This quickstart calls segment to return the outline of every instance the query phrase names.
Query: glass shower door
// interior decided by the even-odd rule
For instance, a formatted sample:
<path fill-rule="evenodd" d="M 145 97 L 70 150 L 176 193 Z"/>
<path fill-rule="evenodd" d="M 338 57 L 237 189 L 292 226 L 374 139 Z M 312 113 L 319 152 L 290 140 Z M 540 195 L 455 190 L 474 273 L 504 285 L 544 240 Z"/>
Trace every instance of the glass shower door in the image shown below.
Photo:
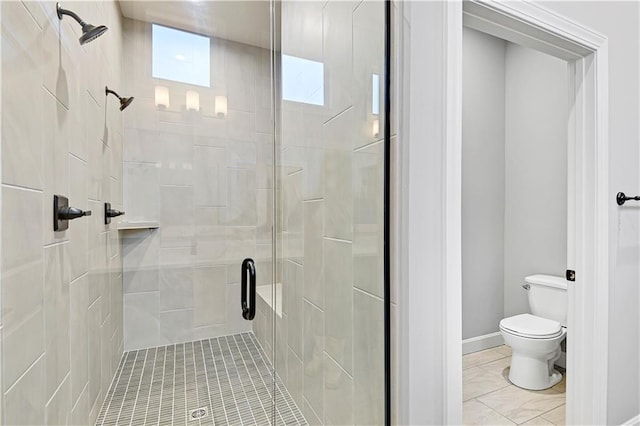
<path fill-rule="evenodd" d="M 274 380 L 274 321 L 282 304 L 274 286 L 274 205 L 275 201 L 272 48 L 272 3 L 255 1 L 159 2 L 122 1 L 125 88 L 121 90 L 136 99 L 124 113 L 124 143 L 125 203 L 128 221 L 159 221 L 157 231 L 131 232 L 124 237 L 125 299 L 125 351 L 168 346 L 164 382 L 170 383 L 180 405 L 166 409 L 180 420 L 192 410 L 209 407 L 208 416 L 217 424 L 267 424 L 273 420 Z"/>
<path fill-rule="evenodd" d="M 384 244 L 385 147 L 384 110 L 385 2 L 371 1 L 330 1 L 281 2 L 280 44 L 277 53 L 279 90 L 276 170 L 278 179 L 277 206 L 277 265 L 280 269 L 284 304 L 281 316 L 276 317 L 275 346 L 276 372 L 290 393 L 276 400 L 276 408 L 285 404 L 290 396 L 310 424 L 385 424 L 385 361 Z"/>

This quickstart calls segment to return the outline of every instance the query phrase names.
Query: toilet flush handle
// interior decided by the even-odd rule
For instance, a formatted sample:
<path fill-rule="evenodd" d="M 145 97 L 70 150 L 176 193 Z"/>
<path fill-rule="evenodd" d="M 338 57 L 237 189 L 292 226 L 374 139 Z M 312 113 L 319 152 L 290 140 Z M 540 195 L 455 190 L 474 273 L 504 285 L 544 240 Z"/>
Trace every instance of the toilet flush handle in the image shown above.
<path fill-rule="evenodd" d="M 530 289 L 530 285 L 528 284 L 524 284 L 523 286 L 522 284 L 522 288 L 526 289 L 524 290 L 528 290 Z"/>

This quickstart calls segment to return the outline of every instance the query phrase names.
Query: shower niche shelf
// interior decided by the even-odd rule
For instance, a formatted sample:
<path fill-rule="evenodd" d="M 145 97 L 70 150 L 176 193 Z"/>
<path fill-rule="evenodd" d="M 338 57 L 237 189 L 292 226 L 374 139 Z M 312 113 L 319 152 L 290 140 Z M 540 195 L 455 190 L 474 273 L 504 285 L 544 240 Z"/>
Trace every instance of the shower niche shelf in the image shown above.
<path fill-rule="evenodd" d="M 159 228 L 159 222 L 155 221 L 133 221 L 129 222 L 126 221 L 117 223 L 117 228 L 119 231 L 134 230 L 156 229 Z"/>

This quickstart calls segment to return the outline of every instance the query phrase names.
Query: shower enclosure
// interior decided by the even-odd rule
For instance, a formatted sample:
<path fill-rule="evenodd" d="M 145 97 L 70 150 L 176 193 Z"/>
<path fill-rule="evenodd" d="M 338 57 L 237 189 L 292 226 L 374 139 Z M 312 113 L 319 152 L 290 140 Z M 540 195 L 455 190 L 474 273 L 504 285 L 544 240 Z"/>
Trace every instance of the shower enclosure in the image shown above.
<path fill-rule="evenodd" d="M 389 142 L 385 54 L 389 55 L 390 3 L 378 1 L 165 1 L 71 2 L 78 14 L 110 27 L 81 47 L 76 39 L 83 34 L 72 20 L 58 21 L 53 5 L 38 2 L 2 3 L 2 117 L 3 176 L 2 231 L 3 418 L 5 423 L 62 424 L 248 424 L 385 424 L 388 407 L 389 284 L 385 250 L 385 181 Z M 48 156 L 66 179 L 48 185 L 14 169 L 21 153 L 12 149 L 11 136 L 31 137 L 27 111 L 4 81 L 29 78 L 56 107 L 41 111 L 46 123 L 66 129 L 64 134 L 43 131 L 39 147 L 32 149 L 46 165 Z M 43 347 L 28 342 L 39 339 L 26 324 L 33 301 L 16 310 L 24 299 L 7 292 L 33 259 L 27 254 L 5 257 L 17 239 L 26 238 L 36 254 L 45 247 L 45 290 L 39 297 L 44 311 Z M 53 193 L 68 197 L 70 205 L 93 210 L 93 215 L 70 222 L 68 232 L 51 232 L 49 208 Z M 18 208 L 41 204 L 42 230 L 19 226 L 5 232 L 9 220 L 21 223 Z M 28 418 L 20 418 L 20 397 L 41 392 Z M 127 213 L 102 223 L 104 202 Z M 14 70 L 38 63 L 43 56 L 49 63 L 20 77 Z M 32 350 L 22 363 L 16 356 L 20 344 Z M 49 306 L 61 306 L 66 315 L 49 317 Z M 40 376 L 47 378 L 44 390 L 37 389 Z M 120 111 L 109 93 L 120 97 Z"/>

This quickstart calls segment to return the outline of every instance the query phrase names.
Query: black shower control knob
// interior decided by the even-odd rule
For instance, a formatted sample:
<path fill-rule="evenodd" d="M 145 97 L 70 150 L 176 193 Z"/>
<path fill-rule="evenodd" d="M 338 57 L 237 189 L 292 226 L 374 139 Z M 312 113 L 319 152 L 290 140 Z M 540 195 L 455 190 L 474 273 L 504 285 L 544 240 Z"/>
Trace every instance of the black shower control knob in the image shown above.
<path fill-rule="evenodd" d="M 125 214 L 125 212 L 112 209 L 108 209 L 107 212 L 107 216 L 110 217 L 115 217 L 120 216 Z"/>
<path fill-rule="evenodd" d="M 85 216 L 91 216 L 91 210 L 84 211 L 78 208 L 64 206 L 59 209 L 58 214 L 59 219 L 66 220 L 70 220 L 78 218 Z"/>

